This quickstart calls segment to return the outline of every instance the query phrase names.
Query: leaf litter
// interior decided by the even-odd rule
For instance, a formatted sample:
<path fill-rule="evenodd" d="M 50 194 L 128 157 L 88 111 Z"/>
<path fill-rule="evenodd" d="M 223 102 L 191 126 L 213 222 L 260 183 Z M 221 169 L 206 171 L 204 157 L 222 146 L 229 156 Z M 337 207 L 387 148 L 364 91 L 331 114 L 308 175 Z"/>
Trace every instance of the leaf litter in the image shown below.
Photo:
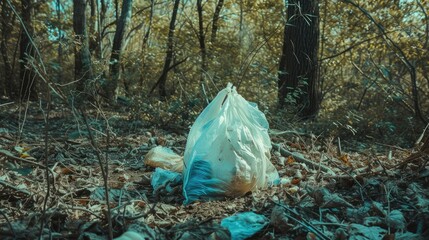
<path fill-rule="evenodd" d="M 330 139 L 323 141 L 311 135 L 299 135 L 292 137 L 273 135 L 272 161 L 280 175 L 280 183 L 268 189 L 250 193 L 238 198 L 226 198 L 220 201 L 197 202 L 184 206 L 180 181 L 161 182 L 153 189 L 153 177 L 156 172 L 155 168 L 144 164 L 146 154 L 157 146 L 167 147 L 179 156 L 183 156 L 187 133 L 170 132 L 137 123 L 130 124 L 126 117 L 118 117 L 112 112 L 113 121 L 109 126 L 111 140 L 107 143 L 103 121 L 94 113 L 90 114 L 92 127 L 101 152 L 108 156 L 109 170 L 108 183 L 114 236 L 121 239 L 231 239 L 231 233 L 221 222 L 251 213 L 263 226 L 250 235 L 232 235 L 234 239 L 354 239 L 429 239 L 429 169 L 427 162 L 427 140 L 420 148 L 405 151 L 394 146 L 387 148 L 386 152 L 375 152 L 371 149 L 355 152 L 345 152 Z M 16 111 L 4 112 L 0 119 L 0 233 L 1 239 L 35 239 L 41 235 L 55 239 L 105 239 L 107 235 L 106 204 L 101 169 L 97 162 L 96 153 L 87 137 L 87 130 L 69 115 L 63 116 L 59 110 L 51 120 L 48 157 L 50 172 L 48 179 L 43 167 L 44 155 L 43 118 L 37 117 L 37 109 L 31 109 L 21 133 Z M 41 215 L 46 195 L 48 180 L 52 184 L 45 214 Z M 238 228 L 247 228 L 234 220 Z M 40 232 L 40 224 L 42 220 L 46 223 Z M 163 179 L 164 175 L 157 173 L 157 179 Z"/>

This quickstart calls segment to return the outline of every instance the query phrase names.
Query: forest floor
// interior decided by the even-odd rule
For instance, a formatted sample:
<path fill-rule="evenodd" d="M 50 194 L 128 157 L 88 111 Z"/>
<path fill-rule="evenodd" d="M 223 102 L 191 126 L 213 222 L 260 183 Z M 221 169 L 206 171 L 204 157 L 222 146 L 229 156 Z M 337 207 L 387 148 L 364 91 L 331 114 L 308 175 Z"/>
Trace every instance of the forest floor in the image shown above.
<path fill-rule="evenodd" d="M 246 214 L 242 227 L 237 220 L 236 231 L 256 229 L 252 239 L 429 239 L 429 170 L 427 154 L 419 148 L 406 150 L 396 146 L 387 146 L 383 152 L 367 149 L 357 152 L 347 152 L 331 139 L 320 139 L 311 134 L 298 134 L 291 131 L 283 132 L 273 129 L 271 136 L 273 147 L 270 158 L 281 176 L 280 184 L 264 190 L 250 193 L 242 197 L 183 205 L 182 184 L 171 185 L 154 192 L 150 181 L 155 168 L 144 165 L 144 157 L 153 148 L 159 145 L 169 147 L 182 157 L 186 143 L 187 131 L 167 131 L 151 127 L 140 121 L 130 120 L 127 112 L 92 111 L 87 113 L 89 131 L 82 118 L 59 106 L 53 108 L 48 122 L 49 131 L 46 135 L 45 113 L 33 102 L 26 110 L 14 104 L 0 104 L 0 239 L 37 239 L 40 234 L 57 239 L 104 239 L 108 236 L 107 207 L 104 195 L 103 179 L 99 159 L 108 159 L 108 182 L 113 233 L 116 238 L 129 229 L 148 239 L 227 239 L 230 233 L 219 224 L 223 219 L 244 212 L 252 212 L 261 216 L 262 221 L 251 222 L 255 219 Z M 49 177 L 45 168 L 47 152 L 48 157 Z M 109 131 L 106 131 L 105 119 L 109 119 Z M 94 142 L 90 140 L 89 133 L 94 136 Z"/>

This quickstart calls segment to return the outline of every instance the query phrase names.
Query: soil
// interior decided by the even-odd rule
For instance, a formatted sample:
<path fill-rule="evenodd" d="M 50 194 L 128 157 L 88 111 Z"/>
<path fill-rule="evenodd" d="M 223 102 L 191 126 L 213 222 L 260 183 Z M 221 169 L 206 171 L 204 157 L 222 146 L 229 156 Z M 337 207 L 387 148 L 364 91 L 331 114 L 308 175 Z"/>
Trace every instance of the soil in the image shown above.
<path fill-rule="evenodd" d="M 168 147 L 180 156 L 184 153 L 189 126 L 178 126 L 177 131 L 158 129 L 142 121 L 132 120 L 128 111 L 119 109 L 86 111 L 85 117 L 62 106 L 53 106 L 47 120 L 45 106 L 39 103 L 31 103 L 27 106 L 1 103 L 0 111 L 0 239 L 37 239 L 41 235 L 55 239 L 106 239 L 109 231 L 108 219 L 110 215 L 112 233 L 115 238 L 126 232 L 130 236 L 135 233 L 142 238 L 121 238 L 128 239 L 223 239 L 231 238 L 231 231 L 220 225 L 223 219 L 251 211 L 261 216 L 264 221 L 254 222 L 249 218 L 235 228 L 244 231 L 256 226 L 255 233 L 246 237 L 257 239 L 429 239 L 429 176 L 428 155 L 421 149 L 404 149 L 396 146 L 362 149 L 357 152 L 345 152 L 331 139 L 321 139 L 311 134 L 297 134 L 292 131 L 282 134 L 277 131 L 270 136 L 275 147 L 271 151 L 271 161 L 279 172 L 280 178 L 279 184 L 235 198 L 196 202 L 184 206 L 181 183 L 170 183 L 154 191 L 151 181 L 155 169 L 144 162 L 145 155 L 156 146 Z M 110 214 L 106 200 L 102 167 L 107 168 Z"/>

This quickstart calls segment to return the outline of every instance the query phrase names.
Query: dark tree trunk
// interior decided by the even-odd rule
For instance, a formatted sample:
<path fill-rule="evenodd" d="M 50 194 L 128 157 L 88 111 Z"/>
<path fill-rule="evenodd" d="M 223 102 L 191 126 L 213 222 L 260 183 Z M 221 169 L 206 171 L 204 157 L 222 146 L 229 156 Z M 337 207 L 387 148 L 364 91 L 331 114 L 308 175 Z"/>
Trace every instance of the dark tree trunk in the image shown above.
<path fill-rule="evenodd" d="M 87 94 L 87 85 L 89 80 L 93 78 L 93 73 L 92 69 L 91 58 L 89 48 L 88 37 L 86 27 L 86 16 L 85 12 L 86 8 L 86 0 L 73 0 L 74 9 L 73 12 L 73 27 L 75 34 L 75 40 L 76 44 L 75 49 L 75 80 L 79 82 L 77 82 L 77 90 L 80 94 L 82 93 Z M 87 97 L 80 97 L 79 100 L 83 100 Z"/>
<path fill-rule="evenodd" d="M 97 46 L 95 50 L 95 56 L 99 59 L 103 59 L 103 47 L 102 42 L 104 35 L 104 26 L 105 18 L 107 10 L 107 6 L 105 2 L 105 0 L 96 1 L 96 3 L 97 5 L 100 1 L 100 11 L 98 15 L 98 19 L 96 40 Z"/>
<path fill-rule="evenodd" d="M 143 56 L 142 59 L 142 72 L 140 75 L 139 88 L 142 89 L 145 78 L 144 80 L 144 74 L 143 74 L 146 70 L 146 50 L 148 43 L 151 31 L 153 21 L 154 9 L 155 4 L 155 0 L 150 0 L 151 3 L 150 10 L 149 22 L 145 33 L 143 38 L 141 54 Z"/>
<path fill-rule="evenodd" d="M 116 31 L 114 37 L 111 56 L 110 61 L 110 79 L 106 87 L 106 92 L 107 96 L 112 103 L 116 97 L 116 91 L 118 84 L 119 78 L 122 47 L 125 32 L 130 19 L 132 6 L 132 0 L 124 0 L 122 4 L 121 14 L 119 19 L 116 23 Z"/>
<path fill-rule="evenodd" d="M 89 37 L 88 35 L 89 41 L 89 49 L 92 56 L 96 55 L 96 51 L 98 46 L 97 40 L 97 32 L 96 28 L 97 16 L 97 7 L 96 0 L 91 0 L 89 1 L 90 5 L 90 10 L 89 29 Z"/>
<path fill-rule="evenodd" d="M 150 34 L 152 26 L 153 20 L 154 10 L 155 4 L 155 0 L 150 0 L 151 4 L 150 8 L 150 12 L 149 21 L 146 32 L 145 33 L 143 39 L 142 48 L 142 52 L 143 54 L 145 49 L 146 49 Z"/>
<path fill-rule="evenodd" d="M 62 37 L 63 39 L 62 32 L 61 13 L 61 4 L 60 0 L 56 0 L 57 22 L 58 20 L 58 47 L 57 51 L 58 55 L 58 61 L 59 69 L 57 77 L 58 77 L 58 82 L 62 82 L 64 81 L 63 76 L 62 63 L 63 65 L 63 56 Z"/>
<path fill-rule="evenodd" d="M 10 34 L 12 31 L 13 23 L 15 18 L 15 14 L 12 11 L 9 5 L 5 1 L 1 1 L 1 30 L 2 34 L 0 42 L 0 51 L 2 56 L 4 72 L 3 78 L 1 81 L 0 87 L 4 90 L 0 93 L 1 95 L 6 94 L 11 100 L 16 100 L 19 96 L 16 85 L 15 78 L 11 61 L 8 50 L 8 42 L 10 38 Z"/>
<path fill-rule="evenodd" d="M 117 22 L 119 19 L 119 2 L 118 0 L 114 0 L 115 10 L 115 16 Z"/>
<path fill-rule="evenodd" d="M 318 0 L 289 0 L 287 10 L 287 22 L 284 29 L 284 39 L 282 53 L 279 66 L 278 95 L 279 106 L 284 107 L 286 103 L 285 99 L 293 97 L 297 104 L 299 113 L 302 118 L 312 118 L 316 116 L 320 105 L 320 99 L 318 89 L 318 60 L 319 14 Z"/>
<path fill-rule="evenodd" d="M 20 87 L 20 94 L 21 100 L 25 101 L 29 100 L 35 100 L 38 98 L 36 88 L 36 75 L 31 64 L 34 59 L 35 50 L 31 40 L 34 30 L 32 24 L 32 14 L 33 8 L 31 0 L 22 0 L 21 3 L 22 27 L 20 41 L 20 78 L 21 82 Z"/>
<path fill-rule="evenodd" d="M 218 25 L 220 13 L 222 9 L 224 1 L 225 0 L 218 0 L 218 2 L 213 16 L 212 25 L 211 39 L 211 43 L 214 44 L 216 40 L 217 35 Z"/>
<path fill-rule="evenodd" d="M 239 3 L 240 12 L 239 15 L 239 46 L 242 47 L 244 46 L 242 46 L 243 40 L 243 27 L 244 11 L 243 0 L 240 0 Z"/>
<path fill-rule="evenodd" d="M 157 83 L 159 86 L 159 94 L 161 99 L 165 100 L 167 96 L 166 87 L 166 83 L 168 72 L 170 69 L 170 65 L 172 61 L 174 52 L 174 40 L 175 24 L 178 10 L 179 6 L 180 0 L 175 0 L 173 10 L 172 17 L 170 21 L 168 37 L 166 57 L 161 75 Z"/>
<path fill-rule="evenodd" d="M 202 0 L 197 0 L 198 24 L 199 22 L 198 33 L 198 37 L 200 49 L 201 59 L 201 70 L 200 83 L 202 88 L 204 87 L 205 81 L 205 77 L 207 73 L 207 52 L 205 42 L 205 37 L 203 21 L 203 15 Z"/>

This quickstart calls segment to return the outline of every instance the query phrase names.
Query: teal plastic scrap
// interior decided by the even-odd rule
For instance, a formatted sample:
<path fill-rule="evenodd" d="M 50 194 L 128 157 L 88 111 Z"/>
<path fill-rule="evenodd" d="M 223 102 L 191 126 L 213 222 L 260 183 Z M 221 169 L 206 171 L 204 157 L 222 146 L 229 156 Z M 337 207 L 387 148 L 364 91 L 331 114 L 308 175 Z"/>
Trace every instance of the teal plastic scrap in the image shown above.
<path fill-rule="evenodd" d="M 229 217 L 225 218 L 221 221 L 221 226 L 228 229 L 230 231 L 232 240 L 240 240 L 245 239 L 251 237 L 260 231 L 269 224 L 269 220 L 265 216 L 257 214 L 253 212 L 242 212 Z"/>
<path fill-rule="evenodd" d="M 154 193 L 158 191 L 159 189 L 164 188 L 168 191 L 166 192 L 171 192 L 172 190 L 171 184 L 172 185 L 176 185 L 181 183 L 182 179 L 182 175 L 178 173 L 167 170 L 162 169 L 160 168 L 156 168 L 155 171 L 152 176 L 151 184 L 154 190 Z"/>

